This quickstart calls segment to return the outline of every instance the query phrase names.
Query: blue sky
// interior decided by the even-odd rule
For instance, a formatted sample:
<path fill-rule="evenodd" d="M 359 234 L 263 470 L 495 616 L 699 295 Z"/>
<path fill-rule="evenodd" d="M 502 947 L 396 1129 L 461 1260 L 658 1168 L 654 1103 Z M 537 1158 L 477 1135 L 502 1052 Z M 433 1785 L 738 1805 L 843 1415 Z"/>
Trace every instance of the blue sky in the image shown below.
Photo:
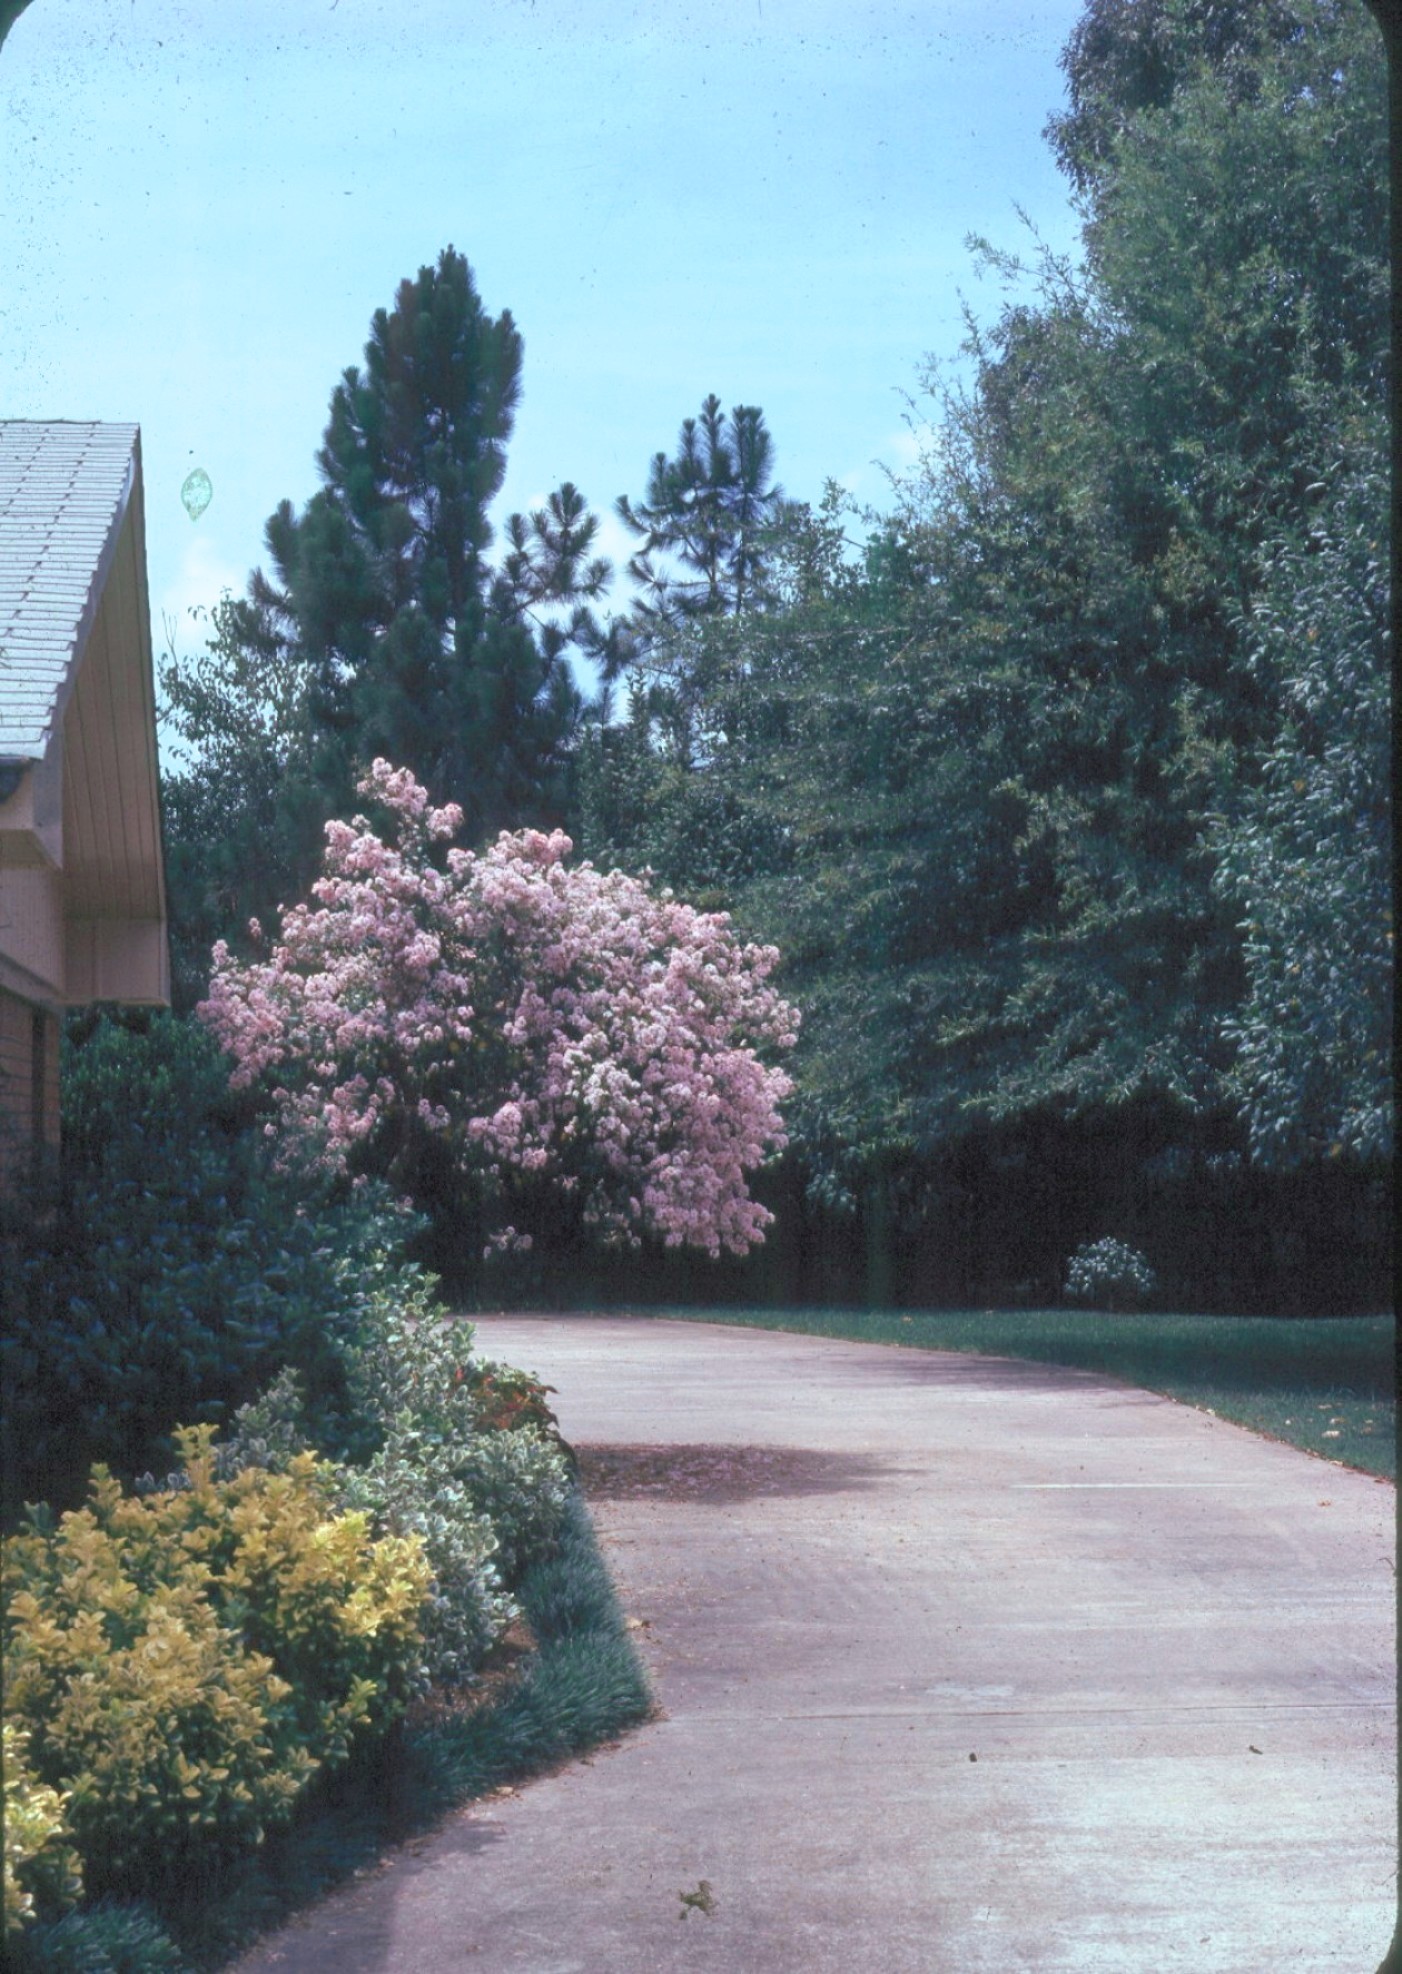
<path fill-rule="evenodd" d="M 1057 57 L 1080 11 L 1078 0 L 662 0 L 197 0 L 33 0 L 0 52 L 0 416 L 136 419 L 143 429 L 152 614 L 158 648 L 166 616 L 180 621 L 182 649 L 200 645 L 186 612 L 242 585 L 262 553 L 262 524 L 280 498 L 307 499 L 332 385 L 361 354 L 371 313 L 449 241 L 469 258 L 488 309 L 510 308 L 525 340 L 524 389 L 499 514 L 529 505 L 570 477 L 599 511 L 642 488 L 648 463 L 707 392 L 765 407 L 787 492 L 815 500 L 829 475 L 872 502 L 912 452 L 902 415 L 925 356 L 957 352 L 961 294 L 986 318 L 999 302 L 963 245 L 970 232 L 1021 245 L 1020 205 L 1053 247 L 1073 244 L 1076 221 L 1040 131 L 1063 94 Z M 196 524 L 179 504 L 180 484 L 196 464 L 210 474 L 215 498 Z M 603 547 L 621 560 L 622 531 L 610 520 Z"/>

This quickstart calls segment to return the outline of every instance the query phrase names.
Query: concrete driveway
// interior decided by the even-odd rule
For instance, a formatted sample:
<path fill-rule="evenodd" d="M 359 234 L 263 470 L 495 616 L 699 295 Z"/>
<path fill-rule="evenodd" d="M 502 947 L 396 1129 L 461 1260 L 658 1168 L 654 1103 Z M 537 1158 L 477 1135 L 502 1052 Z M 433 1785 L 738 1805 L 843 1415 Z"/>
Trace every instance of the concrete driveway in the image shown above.
<path fill-rule="evenodd" d="M 562 1316 L 483 1319 L 478 1346 L 556 1384 L 562 1429 L 580 1448 L 603 1547 L 651 1672 L 663 1715 L 590 1759 L 472 1807 L 245 1958 L 240 1969 L 315 1974 L 639 1974 L 697 1968 L 733 1974 L 1169 1974 L 1371 1973 L 1387 1948 L 1396 1912 L 1394 1489 L 1167 1401 L 1077 1370 L 661 1320 Z"/>

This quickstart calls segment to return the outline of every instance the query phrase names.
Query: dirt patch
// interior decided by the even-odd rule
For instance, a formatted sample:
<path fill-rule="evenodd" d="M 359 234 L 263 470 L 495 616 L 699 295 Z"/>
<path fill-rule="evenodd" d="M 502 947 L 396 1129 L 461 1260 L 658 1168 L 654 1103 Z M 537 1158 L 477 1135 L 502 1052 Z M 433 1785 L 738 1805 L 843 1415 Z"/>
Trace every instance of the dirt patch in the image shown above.
<path fill-rule="evenodd" d="M 873 1484 L 888 1468 L 866 1457 L 808 1449 L 703 1443 L 674 1445 L 619 1444 L 575 1444 L 580 1480 L 586 1496 L 598 1501 L 655 1498 L 725 1503 L 763 1496 L 840 1492 Z"/>

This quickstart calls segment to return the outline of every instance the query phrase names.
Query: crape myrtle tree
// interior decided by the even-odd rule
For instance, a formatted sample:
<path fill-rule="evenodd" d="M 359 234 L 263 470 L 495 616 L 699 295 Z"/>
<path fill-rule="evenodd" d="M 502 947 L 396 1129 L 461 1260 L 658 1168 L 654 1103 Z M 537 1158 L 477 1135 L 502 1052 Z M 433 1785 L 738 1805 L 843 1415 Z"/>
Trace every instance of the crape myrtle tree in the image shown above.
<path fill-rule="evenodd" d="M 399 288 L 393 309 L 375 311 L 362 365 L 348 368 L 334 389 L 318 465 L 322 485 L 300 512 L 283 500 L 266 526 L 271 569 L 254 572 L 247 597 L 216 612 L 211 658 L 199 665 L 171 657 L 161 675 L 170 726 L 185 755 L 170 784 L 177 954 L 191 974 L 212 927 L 237 939 L 250 906 L 263 916 L 307 885 L 316 867 L 324 821 L 351 812 L 358 777 L 377 755 L 406 764 L 439 802 L 456 801 L 468 836 L 479 840 L 506 825 L 558 823 L 566 812 L 570 753 L 582 706 L 566 658 L 566 646 L 600 637 L 588 607 L 609 582 L 609 565 L 591 552 L 597 524 L 575 487 L 563 485 L 539 512 L 507 521 L 505 555 L 494 565 L 489 509 L 501 486 L 520 387 L 522 340 L 508 311 L 494 318 L 482 306 L 467 261 L 451 247 Z M 223 823 L 213 832 L 200 784 L 218 780 Z M 251 754 L 242 745 L 248 730 L 259 730 Z"/>
<path fill-rule="evenodd" d="M 723 917 L 699 913 L 638 879 L 565 862 L 572 846 L 563 832 L 504 832 L 484 850 L 442 849 L 462 827 L 457 805 L 434 806 L 414 776 L 377 759 L 358 789 L 390 823 L 382 834 L 363 816 L 327 824 L 324 872 L 310 902 L 288 910 L 265 958 L 239 961 L 221 942 L 203 1018 L 235 1060 L 235 1086 L 266 1078 L 275 1090 L 285 1153 L 336 1170 L 385 1173 L 395 1188 L 440 1213 L 440 1228 L 459 1240 L 453 1272 L 470 1277 L 475 1259 L 578 1236 L 625 1248 L 643 1241 L 742 1254 L 761 1239 L 770 1214 L 749 1196 L 745 1178 L 785 1142 L 778 1106 L 791 1086 L 773 1058 L 793 1044 L 796 1015 L 768 983 L 776 951 L 737 942 Z"/>

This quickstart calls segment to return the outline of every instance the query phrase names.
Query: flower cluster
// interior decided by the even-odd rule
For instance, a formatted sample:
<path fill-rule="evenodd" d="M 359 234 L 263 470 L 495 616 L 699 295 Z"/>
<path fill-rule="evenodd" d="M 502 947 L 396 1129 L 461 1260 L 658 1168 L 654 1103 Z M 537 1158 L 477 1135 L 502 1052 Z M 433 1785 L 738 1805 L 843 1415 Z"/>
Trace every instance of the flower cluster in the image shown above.
<path fill-rule="evenodd" d="M 573 845 L 561 831 L 504 833 L 485 851 L 433 853 L 462 823 L 455 805 L 435 810 L 411 775 L 378 760 L 359 789 L 394 817 L 393 841 L 382 840 L 364 818 L 328 824 L 324 872 L 309 903 L 286 912 L 268 959 L 246 964 L 216 945 L 210 996 L 198 1011 L 236 1062 L 236 1084 L 273 1073 L 287 1141 L 315 1143 L 324 1161 L 343 1165 L 352 1147 L 392 1133 L 399 1144 L 418 1133 L 443 1139 L 491 1212 L 542 1188 L 577 1205 L 585 1225 L 608 1241 L 635 1245 L 646 1232 L 674 1245 L 742 1253 L 761 1239 L 770 1214 L 747 1196 L 746 1175 L 785 1143 L 779 1106 L 792 1085 L 764 1056 L 793 1045 L 798 1015 L 768 983 L 777 951 L 738 942 L 725 915 L 700 913 L 632 876 L 565 864 Z M 489 1229 L 492 1250 L 524 1244 L 512 1225 Z"/>

